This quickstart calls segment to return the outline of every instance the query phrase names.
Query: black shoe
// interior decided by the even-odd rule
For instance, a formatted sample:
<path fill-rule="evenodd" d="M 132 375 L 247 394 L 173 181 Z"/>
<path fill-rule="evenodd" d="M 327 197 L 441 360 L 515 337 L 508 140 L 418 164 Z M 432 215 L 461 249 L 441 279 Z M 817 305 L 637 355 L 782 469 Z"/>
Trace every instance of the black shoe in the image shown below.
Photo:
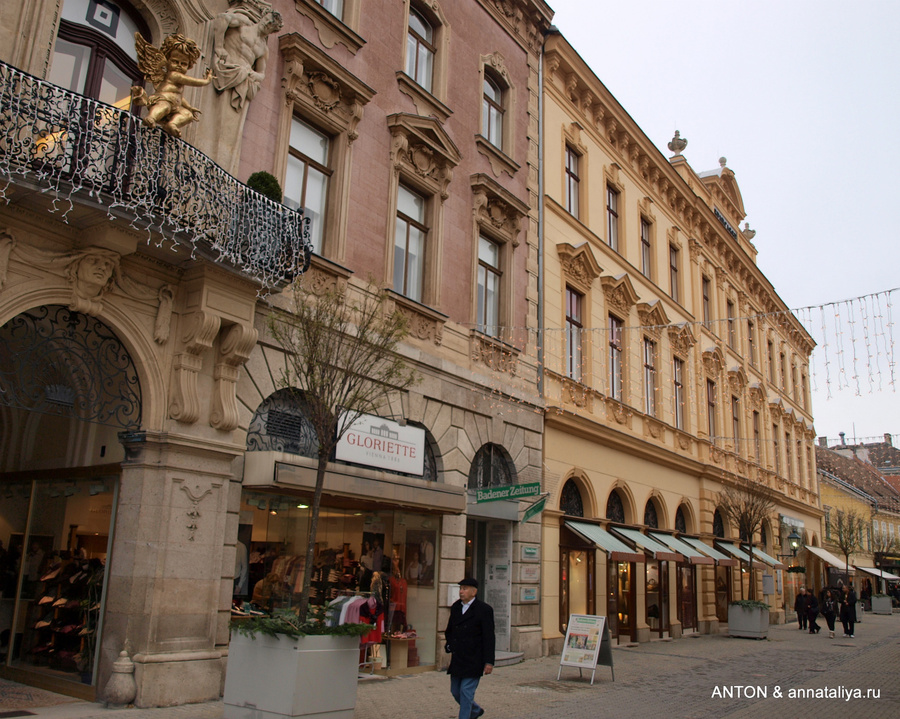
<path fill-rule="evenodd" d="M 483 708 L 480 708 L 477 714 L 472 715 L 471 719 L 477 719 L 482 716 L 485 712 Z"/>

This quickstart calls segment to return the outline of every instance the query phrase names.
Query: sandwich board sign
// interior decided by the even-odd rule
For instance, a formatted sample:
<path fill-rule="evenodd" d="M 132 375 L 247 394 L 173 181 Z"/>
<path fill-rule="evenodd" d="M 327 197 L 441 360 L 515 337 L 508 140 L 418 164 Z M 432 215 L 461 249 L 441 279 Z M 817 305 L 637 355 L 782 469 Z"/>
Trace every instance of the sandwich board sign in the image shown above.
<path fill-rule="evenodd" d="M 557 680 L 559 680 L 563 666 L 578 668 L 581 677 L 584 669 L 592 670 L 591 685 L 593 685 L 597 664 L 608 665 L 614 682 L 614 672 L 609 631 L 605 616 L 571 614 L 569 618 L 564 644 L 561 655 Z"/>

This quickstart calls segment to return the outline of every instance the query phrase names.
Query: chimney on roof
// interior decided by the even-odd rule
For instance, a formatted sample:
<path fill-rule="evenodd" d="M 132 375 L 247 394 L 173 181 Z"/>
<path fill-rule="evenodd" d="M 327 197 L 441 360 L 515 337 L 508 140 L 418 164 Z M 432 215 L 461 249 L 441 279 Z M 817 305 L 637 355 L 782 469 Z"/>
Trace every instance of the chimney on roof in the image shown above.
<path fill-rule="evenodd" d="M 889 433 L 884 433 L 884 441 L 888 446 L 892 446 L 892 435 Z"/>
<path fill-rule="evenodd" d="M 846 445 L 845 438 L 845 432 L 840 432 L 839 435 L 841 442 L 840 440 L 841 445 Z"/>
<path fill-rule="evenodd" d="M 823 448 L 827 448 L 827 437 L 825 436 L 821 436 L 819 437 L 818 438 L 818 445 Z"/>

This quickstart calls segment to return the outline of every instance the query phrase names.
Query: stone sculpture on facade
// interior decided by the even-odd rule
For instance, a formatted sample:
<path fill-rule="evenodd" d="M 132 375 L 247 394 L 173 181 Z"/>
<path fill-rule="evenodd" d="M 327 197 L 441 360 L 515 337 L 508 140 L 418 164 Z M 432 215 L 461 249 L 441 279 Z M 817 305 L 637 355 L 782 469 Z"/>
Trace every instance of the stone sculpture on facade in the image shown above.
<path fill-rule="evenodd" d="M 240 142 L 249 104 L 258 92 L 266 72 L 268 60 L 268 36 L 281 29 L 283 22 L 280 14 L 260 0 L 230 0 L 229 9 L 214 18 L 211 25 L 215 96 L 207 99 L 205 106 L 209 127 L 203 138 L 198 138 L 198 146 L 231 174 L 237 175 Z"/>
<path fill-rule="evenodd" d="M 200 110 L 189 104 L 183 97 L 183 87 L 188 86 L 204 86 L 212 82 L 212 71 L 207 69 L 204 79 L 192 78 L 186 74 L 200 57 L 201 53 L 195 42 L 179 34 L 168 35 L 159 49 L 151 45 L 139 33 L 135 33 L 135 45 L 138 56 L 138 67 L 142 74 L 153 83 L 156 92 L 148 97 L 143 87 L 132 87 L 133 102 L 138 105 L 147 105 L 149 110 L 143 121 L 149 128 L 161 124 L 163 130 L 175 137 L 181 137 L 181 127 L 199 119 Z"/>

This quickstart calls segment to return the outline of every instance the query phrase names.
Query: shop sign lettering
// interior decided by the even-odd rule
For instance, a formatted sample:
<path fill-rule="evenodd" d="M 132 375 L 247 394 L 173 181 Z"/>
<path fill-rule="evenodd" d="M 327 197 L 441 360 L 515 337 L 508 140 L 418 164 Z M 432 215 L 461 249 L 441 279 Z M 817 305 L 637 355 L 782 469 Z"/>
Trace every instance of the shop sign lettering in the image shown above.
<path fill-rule="evenodd" d="M 422 476 L 424 472 L 424 449 L 425 433 L 423 429 L 409 426 L 402 426 L 390 420 L 370 415 L 361 415 L 342 436 L 336 447 L 336 459 L 378 468 L 390 471 Z"/>
<path fill-rule="evenodd" d="M 535 482 L 523 484 L 498 487 L 480 488 L 476 489 L 476 503 L 501 500 L 514 499 L 519 499 L 540 494 L 540 482 Z"/>

